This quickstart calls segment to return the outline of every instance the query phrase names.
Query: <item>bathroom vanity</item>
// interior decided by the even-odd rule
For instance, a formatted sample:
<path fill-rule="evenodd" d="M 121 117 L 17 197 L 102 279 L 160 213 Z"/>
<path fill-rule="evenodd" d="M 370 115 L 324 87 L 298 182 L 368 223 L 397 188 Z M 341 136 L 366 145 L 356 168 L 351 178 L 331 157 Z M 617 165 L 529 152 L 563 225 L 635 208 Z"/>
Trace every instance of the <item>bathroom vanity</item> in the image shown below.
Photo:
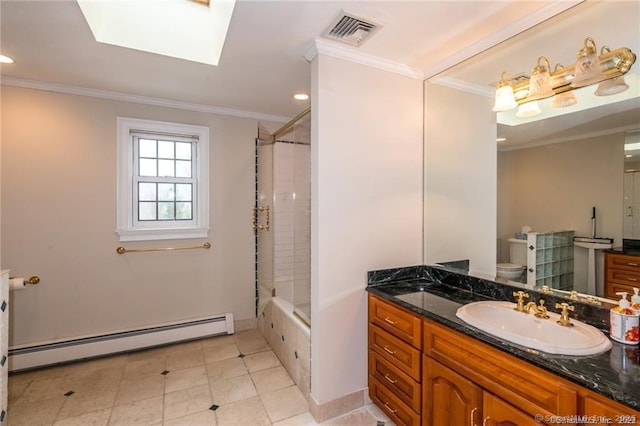
<path fill-rule="evenodd" d="M 455 315 L 459 307 L 473 301 L 504 298 L 513 289 L 496 283 L 489 293 L 494 292 L 493 297 L 450 285 L 416 270 L 403 279 L 391 275 L 377 284 L 370 274 L 368 290 L 369 338 L 369 393 L 372 400 L 397 424 L 420 425 L 492 425 L 511 424 L 524 425 L 588 423 L 583 416 L 595 416 L 590 424 L 605 424 L 608 417 L 612 424 L 640 424 L 640 352 L 637 347 L 628 347 L 614 342 L 611 350 L 597 355 L 580 357 L 551 355 L 510 344 L 467 325 Z M 460 274 L 458 281 L 464 288 L 471 278 Z M 484 282 L 480 286 L 490 287 L 492 283 Z"/>
<path fill-rule="evenodd" d="M 640 287 L 640 251 L 631 251 L 623 249 L 613 249 L 605 251 L 605 297 L 615 300 L 618 300 L 617 292 L 626 292 L 629 296 L 634 294 L 633 287 Z"/>

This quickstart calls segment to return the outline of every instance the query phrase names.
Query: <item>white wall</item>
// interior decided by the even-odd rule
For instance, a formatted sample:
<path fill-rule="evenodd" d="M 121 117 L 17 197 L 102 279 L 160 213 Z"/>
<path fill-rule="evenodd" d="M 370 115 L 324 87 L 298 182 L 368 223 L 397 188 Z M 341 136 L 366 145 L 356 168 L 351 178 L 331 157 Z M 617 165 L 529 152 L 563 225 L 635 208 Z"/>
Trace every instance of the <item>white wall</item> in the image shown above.
<path fill-rule="evenodd" d="M 255 120 L 27 89 L 2 86 L 2 224 L 3 266 L 18 276 L 39 275 L 42 280 L 39 285 L 14 294 L 12 345 L 22 344 L 110 331 L 229 312 L 238 320 L 255 321 L 254 240 L 251 226 L 254 197 L 254 142 L 257 125 Z M 208 240 L 213 245 L 210 250 L 117 254 L 115 250 L 120 244 L 115 233 L 116 223 L 116 116 L 179 122 L 210 127 L 211 141 L 211 229 Z M 203 239 L 147 242 L 121 244 L 129 247 L 177 246 L 203 244 Z"/>
<path fill-rule="evenodd" d="M 470 272 L 483 275 L 495 276 L 496 254 L 496 204 L 497 200 L 496 177 L 496 126 L 495 115 L 492 111 L 492 99 L 425 81 L 425 147 L 424 166 L 425 170 L 424 231 L 424 262 L 431 265 L 437 262 L 470 259 Z"/>
<path fill-rule="evenodd" d="M 312 396 L 319 404 L 367 387 L 367 338 L 366 279 L 368 270 L 422 264 L 422 85 L 421 81 L 318 54 L 312 63 L 312 276 Z"/>

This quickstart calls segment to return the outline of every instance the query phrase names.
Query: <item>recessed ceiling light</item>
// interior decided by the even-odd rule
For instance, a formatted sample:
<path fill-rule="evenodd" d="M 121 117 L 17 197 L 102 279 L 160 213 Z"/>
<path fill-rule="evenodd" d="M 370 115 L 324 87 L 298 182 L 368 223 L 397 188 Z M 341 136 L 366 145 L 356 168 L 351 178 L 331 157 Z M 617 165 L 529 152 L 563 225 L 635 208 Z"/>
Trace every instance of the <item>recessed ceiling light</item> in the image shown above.
<path fill-rule="evenodd" d="M 0 63 L 10 64 L 15 62 L 14 61 L 12 58 L 11 58 L 7 56 L 3 55 L 0 54 Z"/>
<path fill-rule="evenodd" d="M 506 141 L 506 138 L 500 137 L 502 138 L 498 138 L 497 137 L 496 142 L 502 142 Z"/>
<path fill-rule="evenodd" d="M 294 99 L 299 100 L 305 100 L 309 99 L 309 95 L 304 93 L 298 93 L 293 95 Z"/>

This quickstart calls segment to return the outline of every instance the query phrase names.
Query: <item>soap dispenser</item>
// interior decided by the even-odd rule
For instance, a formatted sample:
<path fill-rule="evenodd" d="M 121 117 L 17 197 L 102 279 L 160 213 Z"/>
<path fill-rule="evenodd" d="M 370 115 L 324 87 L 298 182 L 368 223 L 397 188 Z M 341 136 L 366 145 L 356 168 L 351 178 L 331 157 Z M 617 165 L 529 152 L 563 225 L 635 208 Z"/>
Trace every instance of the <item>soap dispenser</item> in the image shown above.
<path fill-rule="evenodd" d="M 610 309 L 610 336 L 612 339 L 625 344 L 636 345 L 640 342 L 640 329 L 639 325 L 640 313 L 630 308 L 630 303 L 627 299 L 627 292 L 616 292 L 617 295 L 621 296 L 617 307 Z"/>
<path fill-rule="evenodd" d="M 640 293 L 639 295 L 640 288 L 633 288 L 634 292 L 634 295 L 632 295 L 630 308 L 635 311 L 636 311 L 636 313 L 640 314 Z"/>

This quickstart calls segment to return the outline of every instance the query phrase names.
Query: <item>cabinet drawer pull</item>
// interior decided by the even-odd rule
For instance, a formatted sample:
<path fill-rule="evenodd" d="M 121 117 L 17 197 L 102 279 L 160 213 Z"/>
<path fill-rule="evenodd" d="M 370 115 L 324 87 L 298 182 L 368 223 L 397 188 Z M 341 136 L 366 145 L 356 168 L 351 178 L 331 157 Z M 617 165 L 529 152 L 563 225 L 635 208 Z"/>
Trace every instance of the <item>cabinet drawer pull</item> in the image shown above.
<path fill-rule="evenodd" d="M 395 356 L 396 352 L 391 350 L 391 349 L 387 348 L 389 347 L 385 345 L 384 347 L 383 345 L 383 350 L 384 350 L 388 353 Z"/>
<path fill-rule="evenodd" d="M 391 413 L 396 414 L 397 412 L 398 411 L 390 407 L 388 402 L 384 402 L 384 405 Z"/>
<path fill-rule="evenodd" d="M 630 266 L 638 266 L 638 264 L 636 263 L 631 262 L 627 262 L 627 265 Z"/>
<path fill-rule="evenodd" d="M 629 277 L 627 277 L 628 282 L 629 281 L 636 282 L 639 280 L 637 278 Z"/>
<path fill-rule="evenodd" d="M 397 382 L 398 381 L 393 379 L 387 374 L 385 374 L 384 377 L 386 380 L 392 384 L 396 384 Z"/>
<path fill-rule="evenodd" d="M 479 409 L 476 407 L 474 407 L 471 412 L 470 417 L 470 424 L 471 426 L 475 426 L 475 412 Z"/>
<path fill-rule="evenodd" d="M 398 323 L 392 320 L 388 317 L 385 317 L 384 320 L 386 322 L 389 324 L 394 326 Z"/>

